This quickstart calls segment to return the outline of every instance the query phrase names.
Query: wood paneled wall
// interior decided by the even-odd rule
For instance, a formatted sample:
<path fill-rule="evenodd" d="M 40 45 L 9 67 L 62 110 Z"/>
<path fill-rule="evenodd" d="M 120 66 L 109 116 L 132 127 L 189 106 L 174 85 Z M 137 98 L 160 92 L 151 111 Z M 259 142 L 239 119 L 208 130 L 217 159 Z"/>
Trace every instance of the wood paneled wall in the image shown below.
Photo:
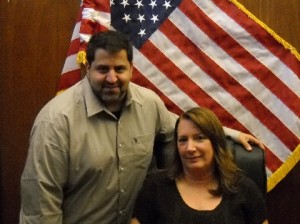
<path fill-rule="evenodd" d="M 80 0 L 0 0 L 0 7 L 0 109 L 0 167 L 1 183 L 0 194 L 1 218 L 0 223 L 5 224 L 14 224 L 18 223 L 18 216 L 20 205 L 20 177 L 24 166 L 28 148 L 28 141 L 30 130 L 36 115 L 42 107 L 45 104 L 56 94 L 57 84 L 62 69 L 80 5 Z"/>
<path fill-rule="evenodd" d="M 65 1 L 55 0 L 0 0 L 0 7 L 0 140 L 0 219 L 0 223 L 7 224 L 17 224 L 20 205 L 20 178 L 27 154 L 29 133 L 34 119 L 40 109 L 55 95 L 58 79 L 61 72 L 81 0 L 69 0 Z M 299 51 L 300 51 L 300 0 L 239 0 L 243 5 Z M 284 223 L 295 224 L 300 223 L 300 198 L 299 194 L 300 184 L 300 164 L 298 163 L 294 170 L 268 194 L 267 200 L 271 224 L 280 224 Z"/>

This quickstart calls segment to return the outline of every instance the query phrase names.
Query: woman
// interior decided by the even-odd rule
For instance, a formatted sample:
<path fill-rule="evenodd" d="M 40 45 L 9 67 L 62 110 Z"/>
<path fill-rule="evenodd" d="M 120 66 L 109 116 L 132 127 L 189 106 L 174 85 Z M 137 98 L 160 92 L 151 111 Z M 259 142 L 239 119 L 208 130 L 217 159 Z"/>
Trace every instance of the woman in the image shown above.
<path fill-rule="evenodd" d="M 196 224 L 200 223 L 211 224 L 221 224 L 225 223 L 232 224 L 264 224 L 268 223 L 265 203 L 261 192 L 253 181 L 242 174 L 235 164 L 231 153 L 226 147 L 226 141 L 224 132 L 221 124 L 219 120 L 213 112 L 205 108 L 193 108 L 184 113 L 178 118 L 175 128 L 175 134 L 176 148 L 173 162 L 168 170 L 150 174 L 146 180 L 137 198 L 132 221 L 132 224 L 177 224 Z"/>

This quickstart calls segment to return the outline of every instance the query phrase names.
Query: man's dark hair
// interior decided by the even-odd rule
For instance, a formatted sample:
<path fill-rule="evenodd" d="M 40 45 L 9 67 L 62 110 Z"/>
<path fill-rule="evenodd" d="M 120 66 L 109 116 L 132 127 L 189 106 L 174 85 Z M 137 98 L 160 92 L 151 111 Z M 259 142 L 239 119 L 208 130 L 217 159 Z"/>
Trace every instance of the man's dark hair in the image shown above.
<path fill-rule="evenodd" d="M 88 43 L 86 54 L 87 60 L 90 65 L 94 60 L 95 58 L 95 53 L 97 49 L 103 49 L 108 52 L 113 54 L 118 52 L 124 49 L 127 53 L 127 58 L 129 62 L 132 62 L 133 58 L 133 53 L 132 44 L 128 37 L 124 34 L 118 31 L 114 31 L 110 30 L 108 31 L 95 33 L 90 39 Z"/>

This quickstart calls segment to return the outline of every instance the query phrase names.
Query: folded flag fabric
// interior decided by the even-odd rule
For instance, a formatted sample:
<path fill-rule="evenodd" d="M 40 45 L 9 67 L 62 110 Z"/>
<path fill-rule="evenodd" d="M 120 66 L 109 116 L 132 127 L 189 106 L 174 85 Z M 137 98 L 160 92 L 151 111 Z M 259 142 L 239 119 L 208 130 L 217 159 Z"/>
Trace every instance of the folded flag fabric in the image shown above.
<path fill-rule="evenodd" d="M 269 191 L 288 173 L 299 160 L 300 156 L 300 116 L 300 55 L 293 47 L 243 7 L 238 1 L 230 0 L 83 0 L 79 12 L 77 22 L 74 29 L 68 53 L 58 87 L 58 91 L 63 91 L 81 79 L 80 65 L 85 63 L 85 54 L 86 44 L 93 33 L 110 29 L 117 30 L 128 34 L 134 44 L 134 73 L 132 81 L 153 90 L 160 95 L 169 109 L 178 114 L 194 106 L 204 106 L 210 108 L 217 114 L 224 125 L 253 135 L 260 139 L 265 144 L 266 166 L 268 177 L 268 187 Z"/>

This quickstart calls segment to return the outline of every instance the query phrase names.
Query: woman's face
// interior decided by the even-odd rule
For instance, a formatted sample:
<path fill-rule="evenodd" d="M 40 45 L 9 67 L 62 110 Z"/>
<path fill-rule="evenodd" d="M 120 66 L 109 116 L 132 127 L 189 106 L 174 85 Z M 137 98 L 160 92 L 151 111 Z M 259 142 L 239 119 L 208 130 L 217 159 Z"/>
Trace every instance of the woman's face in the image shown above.
<path fill-rule="evenodd" d="M 186 174 L 194 175 L 196 170 L 197 175 L 202 175 L 208 172 L 211 173 L 213 170 L 214 153 L 213 148 L 211 142 L 202 132 L 193 121 L 186 119 L 182 119 L 178 125 L 177 133 L 178 135 L 177 146 L 182 163 L 183 169 Z"/>

